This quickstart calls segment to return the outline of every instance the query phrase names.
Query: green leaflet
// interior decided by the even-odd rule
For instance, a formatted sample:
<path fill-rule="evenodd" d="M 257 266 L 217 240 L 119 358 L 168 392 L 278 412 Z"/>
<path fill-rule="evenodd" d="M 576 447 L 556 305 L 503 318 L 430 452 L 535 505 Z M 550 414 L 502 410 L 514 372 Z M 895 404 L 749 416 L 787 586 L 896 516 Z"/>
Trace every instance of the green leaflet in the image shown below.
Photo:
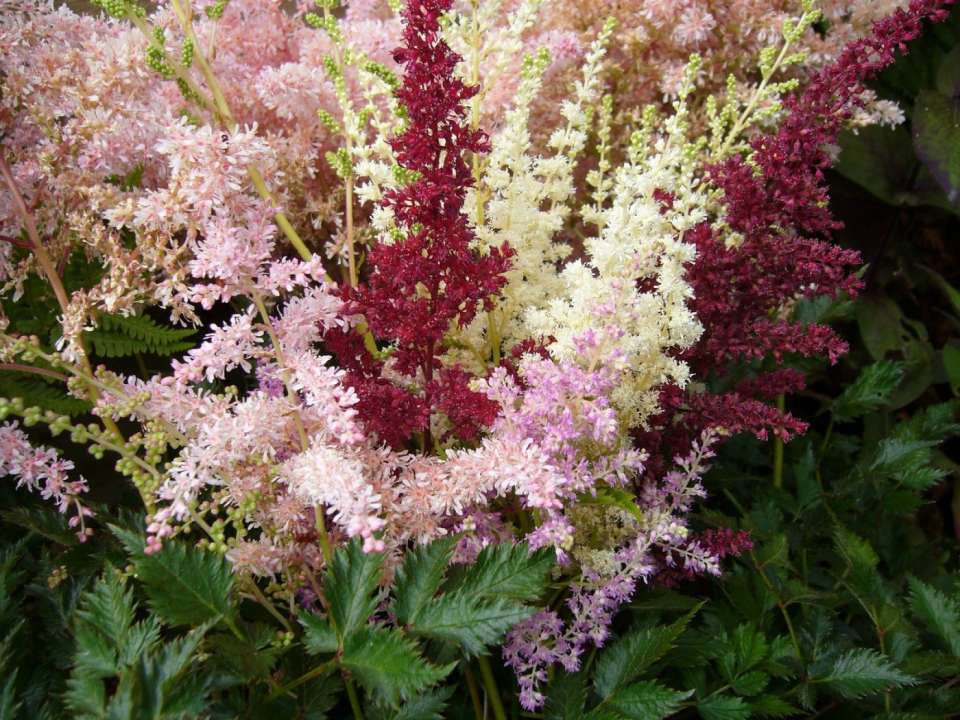
<path fill-rule="evenodd" d="M 99 327 L 84 334 L 92 345 L 95 355 L 108 358 L 131 356 L 140 353 L 168 356 L 193 348 L 196 344 L 190 340 L 197 332 L 192 328 L 174 328 L 161 325 L 148 316 L 127 316 L 104 314 L 99 317 Z"/>
<path fill-rule="evenodd" d="M 630 633 L 614 643 L 599 656 L 594 682 L 601 697 L 608 698 L 615 692 L 639 676 L 668 652 L 699 609 L 699 606 L 669 626 L 645 628 Z"/>
<path fill-rule="evenodd" d="M 150 555 L 141 555 L 134 558 L 138 576 L 145 587 L 151 607 L 164 620 L 174 625 L 195 625 L 230 617 L 232 613 L 230 597 L 233 581 L 232 572 L 227 562 L 218 555 L 186 546 L 182 543 L 167 542 L 161 551 Z"/>
<path fill-rule="evenodd" d="M 882 407 L 887 403 L 902 379 L 904 371 L 902 363 L 882 361 L 866 367 L 855 382 L 847 387 L 841 395 L 833 401 L 832 410 L 835 419 L 839 422 L 849 421 Z"/>
<path fill-rule="evenodd" d="M 379 582 L 383 559 L 381 553 L 364 553 L 359 541 L 355 539 L 336 551 L 331 565 L 324 577 L 324 588 L 329 604 L 331 617 L 338 635 L 341 639 L 347 637 L 364 626 L 376 608 L 377 601 L 374 593 Z"/>
<path fill-rule="evenodd" d="M 848 651 L 831 661 L 819 672 L 811 672 L 813 681 L 825 685 L 841 697 L 855 699 L 887 690 L 916 684 L 916 679 L 898 669 L 889 659 L 872 649 L 862 648 Z"/>
<path fill-rule="evenodd" d="M 912 577 L 909 580 L 911 593 L 910 598 L 911 606 L 915 615 L 922 620 L 929 630 L 936 635 L 955 657 L 960 658 L 960 602 L 957 598 L 948 596 L 931 586 Z"/>
<path fill-rule="evenodd" d="M 461 590 L 436 599 L 427 604 L 418 615 L 412 631 L 416 634 L 453 643 L 459 646 L 468 657 L 482 654 L 487 647 L 500 643 L 507 631 L 516 624 L 534 614 L 535 609 L 504 598 L 485 600 L 479 596 Z"/>
<path fill-rule="evenodd" d="M 390 705 L 396 705 L 402 700 L 408 700 L 446 676 L 454 669 L 455 663 L 444 666 L 434 666 L 424 660 L 415 642 L 405 637 L 398 629 L 373 626 L 369 626 L 352 633 L 345 640 L 341 663 L 377 701 Z"/>
<path fill-rule="evenodd" d="M 607 705 L 620 715 L 631 720 L 661 720 L 680 710 L 683 702 L 692 695 L 693 691 L 677 691 L 664 686 L 653 680 L 647 680 L 629 686 L 618 692 L 608 699 Z"/>
<path fill-rule="evenodd" d="M 543 592 L 548 574 L 554 563 L 553 551 L 543 550 L 531 552 L 525 544 L 502 543 L 488 546 L 482 550 L 474 563 L 470 565 L 460 584 L 457 588 L 466 594 L 473 594 L 488 598 L 507 598 L 524 601 L 535 600 Z"/>

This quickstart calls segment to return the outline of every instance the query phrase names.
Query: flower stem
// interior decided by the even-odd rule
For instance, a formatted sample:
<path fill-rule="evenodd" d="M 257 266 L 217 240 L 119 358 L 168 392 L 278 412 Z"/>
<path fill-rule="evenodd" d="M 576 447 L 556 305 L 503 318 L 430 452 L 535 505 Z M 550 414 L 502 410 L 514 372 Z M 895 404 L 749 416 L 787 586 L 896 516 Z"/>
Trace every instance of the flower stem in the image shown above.
<path fill-rule="evenodd" d="M 26 204 L 3 154 L 2 146 L 0 146 L 0 172 L 9 191 L 16 211 L 22 222 L 33 247 L 33 254 L 43 274 L 52 288 L 65 319 L 69 309 L 69 298 L 54 264 L 42 242 L 36 223 Z M 80 363 L 86 374 L 92 376 L 93 371 L 86 353 L 81 335 L 78 339 Z M 100 419 L 109 432 L 119 438 L 123 437 L 118 427 L 111 418 L 105 416 Z M 87 383 L 87 387 L 94 405 L 100 397 L 98 391 L 94 385 Z"/>
<path fill-rule="evenodd" d="M 783 483 L 784 447 L 784 441 L 779 435 L 775 435 L 773 449 L 774 453 L 773 464 L 773 483 L 775 488 L 781 488 Z M 784 394 L 780 394 L 777 398 L 776 405 L 779 412 L 783 414 L 785 410 L 785 398 Z"/>
<path fill-rule="evenodd" d="M 289 683 L 277 689 L 268 697 L 268 701 L 273 700 L 292 691 L 294 689 L 316 678 L 326 674 L 330 671 L 334 664 L 334 660 L 330 660 L 317 666 Z"/>
<path fill-rule="evenodd" d="M 495 720 L 506 720 L 507 717 L 502 702 L 490 662 L 488 656 L 479 656 L 478 663 L 484 687 L 492 708 Z"/>
<path fill-rule="evenodd" d="M 465 664 L 464 669 L 464 673 L 472 703 L 476 720 L 485 720 L 486 716 L 486 712 L 480 697 L 479 690 L 475 675 L 469 666 Z"/>
<path fill-rule="evenodd" d="M 353 714 L 355 720 L 364 720 L 364 716 L 360 704 L 358 695 L 355 687 L 353 683 L 350 679 L 345 677 L 345 684 L 349 700 Z"/>

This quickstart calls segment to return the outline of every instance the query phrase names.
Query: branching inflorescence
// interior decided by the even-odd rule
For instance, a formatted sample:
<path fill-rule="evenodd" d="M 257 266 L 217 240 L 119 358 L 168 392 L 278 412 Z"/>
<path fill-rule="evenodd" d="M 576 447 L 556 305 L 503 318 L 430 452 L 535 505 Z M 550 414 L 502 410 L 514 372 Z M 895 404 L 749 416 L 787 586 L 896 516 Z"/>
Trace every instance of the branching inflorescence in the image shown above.
<path fill-rule="evenodd" d="M 788 440 L 806 427 L 783 408 L 783 396 L 802 389 L 805 377 L 788 363 L 796 355 L 837 360 L 847 345 L 829 325 L 797 319 L 801 300 L 856 294 L 858 255 L 830 243 L 835 229 L 824 178 L 838 133 L 877 107 L 864 85 L 919 33 L 923 22 L 943 20 L 947 2 L 913 0 L 833 58 L 811 37 L 821 14 L 806 0 L 759 53 L 759 80 L 738 65 L 721 93 L 701 98 L 723 56 L 713 37 L 670 78 L 669 111 L 636 107 L 634 91 L 651 80 L 618 76 L 624 96 L 612 92 L 607 58 L 616 23 L 606 22 L 581 45 L 575 20 L 546 31 L 536 23 L 548 2 L 408 0 L 398 18 L 393 3 L 317 1 L 317 12 L 289 16 L 278 3 L 171 0 L 149 13 L 128 0 L 102 0 L 110 21 L 24 0 L 6 1 L 0 27 L 4 187 L 0 200 L 0 273 L 7 296 L 42 304 L 44 282 L 58 301 L 41 332 L 3 301 L 0 354 L 4 371 L 65 384 L 82 420 L 14 398 L 0 402 L 0 440 L 0 473 L 54 501 L 85 538 L 91 513 L 79 501 L 87 482 L 67 478 L 73 464 L 47 447 L 32 448 L 22 428 L 40 423 L 116 460 L 115 470 L 133 480 L 146 510 L 146 554 L 186 535 L 230 559 L 239 587 L 289 625 L 275 605 L 331 612 L 319 579 L 352 537 L 369 553 L 385 553 L 381 583 L 389 584 L 405 548 L 455 535 L 454 563 L 472 562 L 489 543 L 522 541 L 553 552 L 559 596 L 509 633 L 503 656 L 519 677 L 524 707 L 535 710 L 551 663 L 576 671 L 585 650 L 605 643 L 615 613 L 642 582 L 672 584 L 720 571 L 722 558 L 750 549 L 750 538 L 729 528 L 695 527 L 691 517 L 714 446 L 736 432 Z M 155 333 L 159 317 L 204 328 L 198 345 L 148 370 L 133 336 L 126 338 L 141 372 L 94 355 L 96 333 L 124 325 Z M 685 2 L 679 34 L 714 32 L 702 3 Z M 640 13 L 659 31 L 665 3 L 650 3 Z M 803 48 L 823 51 L 808 67 Z M 64 268 L 79 276 L 67 293 Z"/>

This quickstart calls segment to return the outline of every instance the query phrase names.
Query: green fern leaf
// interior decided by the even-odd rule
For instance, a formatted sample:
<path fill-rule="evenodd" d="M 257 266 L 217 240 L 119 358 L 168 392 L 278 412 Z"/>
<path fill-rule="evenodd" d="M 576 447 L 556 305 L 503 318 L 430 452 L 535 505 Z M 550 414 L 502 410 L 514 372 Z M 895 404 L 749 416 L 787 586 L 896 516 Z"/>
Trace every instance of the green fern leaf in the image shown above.
<path fill-rule="evenodd" d="M 124 316 L 109 314 L 100 315 L 100 326 L 94 330 L 86 332 L 85 336 L 92 344 L 96 355 L 109 358 L 130 356 L 140 353 L 168 356 L 191 349 L 196 344 L 188 339 L 195 335 L 196 331 L 190 328 L 174 328 L 161 325 L 148 316 Z"/>
<path fill-rule="evenodd" d="M 920 581 L 915 578 L 910 578 L 911 596 L 911 605 L 914 612 L 927 626 L 930 630 L 944 642 L 954 656 L 960 658 L 960 603 L 954 598 L 949 597 L 931 586 Z"/>

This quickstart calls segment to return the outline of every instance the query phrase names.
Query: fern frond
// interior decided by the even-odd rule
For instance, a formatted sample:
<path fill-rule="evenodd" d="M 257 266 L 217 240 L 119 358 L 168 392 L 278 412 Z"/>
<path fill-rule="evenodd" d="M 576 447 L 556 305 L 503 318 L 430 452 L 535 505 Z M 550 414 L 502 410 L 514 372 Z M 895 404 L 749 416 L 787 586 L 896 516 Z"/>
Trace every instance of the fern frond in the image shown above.
<path fill-rule="evenodd" d="M 190 328 L 175 328 L 161 325 L 148 316 L 125 316 L 105 314 L 100 317 L 100 326 L 84 335 L 92 344 L 96 355 L 109 358 L 130 356 L 140 353 L 167 356 L 191 349 L 196 344 L 189 340 L 197 331 Z"/>

